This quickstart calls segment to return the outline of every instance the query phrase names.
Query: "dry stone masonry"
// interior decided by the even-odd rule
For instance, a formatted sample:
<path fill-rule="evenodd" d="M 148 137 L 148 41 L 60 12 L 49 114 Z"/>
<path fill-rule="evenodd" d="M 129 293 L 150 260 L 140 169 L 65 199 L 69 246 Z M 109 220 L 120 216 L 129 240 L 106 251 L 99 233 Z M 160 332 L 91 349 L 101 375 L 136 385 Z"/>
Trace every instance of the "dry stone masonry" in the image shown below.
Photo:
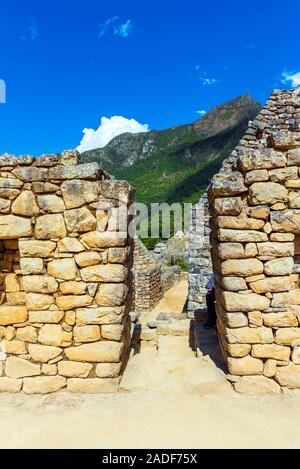
<path fill-rule="evenodd" d="M 31 156 L 16 157 L 8 154 L 0 156 L 0 236 L 1 244 L 0 267 L 0 338 L 1 342 L 0 391 L 4 392 L 45 393 L 54 392 L 64 388 L 72 392 L 107 392 L 117 390 L 119 377 L 125 364 L 130 339 L 131 279 L 131 268 L 133 253 L 132 240 L 127 233 L 127 226 L 131 219 L 126 209 L 133 201 L 133 189 L 125 182 L 112 180 L 95 164 L 77 164 L 79 154 L 75 151 L 67 151 L 60 155 L 46 155 L 36 159 Z"/>
<path fill-rule="evenodd" d="M 207 291 L 206 289 L 206 285 L 212 271 L 212 266 L 210 248 L 210 238 L 209 215 L 207 194 L 205 193 L 200 199 L 198 203 L 191 207 L 189 238 L 189 270 L 188 277 L 189 283 L 187 310 L 188 309 L 188 317 L 193 318 L 195 310 L 206 308 L 205 296 Z"/>
<path fill-rule="evenodd" d="M 217 325 L 220 342 L 236 391 L 247 392 L 254 389 L 276 393 L 285 388 L 300 388 L 300 285 L 299 280 L 300 262 L 300 89 L 285 91 L 275 90 L 258 116 L 249 126 L 248 131 L 230 157 L 225 162 L 221 171 L 213 179 L 209 189 L 212 236 L 213 264 L 216 277 L 217 311 L 218 318 Z"/>

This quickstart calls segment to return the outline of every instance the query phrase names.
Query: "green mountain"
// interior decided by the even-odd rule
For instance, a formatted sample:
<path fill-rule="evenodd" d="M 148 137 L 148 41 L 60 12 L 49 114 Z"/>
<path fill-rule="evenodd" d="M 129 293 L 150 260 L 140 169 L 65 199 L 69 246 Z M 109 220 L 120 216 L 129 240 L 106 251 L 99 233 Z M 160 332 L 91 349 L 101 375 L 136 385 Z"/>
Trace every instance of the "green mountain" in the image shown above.
<path fill-rule="evenodd" d="M 196 202 L 205 190 L 212 176 L 217 172 L 223 161 L 232 151 L 247 128 L 248 121 L 255 118 L 261 107 L 259 103 L 251 98 L 250 94 L 246 94 L 233 100 L 220 105 L 214 108 L 202 118 L 191 124 L 183 125 L 160 131 L 153 131 L 136 134 L 126 133 L 116 137 L 103 148 L 87 151 L 81 155 L 81 161 L 86 162 L 97 161 L 107 172 L 119 179 L 128 180 L 136 189 L 136 195 L 137 201 L 149 204 L 153 202 Z"/>

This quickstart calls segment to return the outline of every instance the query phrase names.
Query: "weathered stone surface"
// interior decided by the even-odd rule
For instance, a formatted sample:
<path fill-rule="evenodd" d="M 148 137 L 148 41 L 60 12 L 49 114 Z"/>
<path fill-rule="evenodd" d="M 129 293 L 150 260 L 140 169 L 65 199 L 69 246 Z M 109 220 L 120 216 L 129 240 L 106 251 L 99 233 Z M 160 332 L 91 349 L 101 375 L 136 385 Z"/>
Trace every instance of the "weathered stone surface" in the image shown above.
<path fill-rule="evenodd" d="M 25 218 L 13 215 L 0 215 L 0 239 L 11 239 L 29 236 L 32 234 L 32 229 L 31 225 L 30 220 Z"/>
<path fill-rule="evenodd" d="M 299 209 L 300 207 L 300 192 L 298 191 L 290 191 L 288 195 L 288 204 L 289 208 L 294 208 Z"/>
<path fill-rule="evenodd" d="M 48 272 L 52 277 L 57 278 L 61 280 L 75 280 L 77 274 L 77 270 L 75 262 L 73 258 L 64 258 L 62 259 L 56 259 L 52 261 L 48 264 Z"/>
<path fill-rule="evenodd" d="M 87 179 L 97 180 L 99 177 L 101 172 L 97 163 L 88 163 L 86 164 L 82 164 L 70 166 L 66 166 L 60 165 L 49 169 L 48 177 L 53 180 Z"/>
<path fill-rule="evenodd" d="M 12 201 L 2 198 L 0 198 L 0 213 L 6 214 L 10 212 L 11 202 Z"/>
<path fill-rule="evenodd" d="M 100 254 L 98 252 L 94 251 L 86 251 L 75 255 L 75 260 L 77 264 L 81 267 L 85 267 L 95 265 L 102 263 L 102 259 Z"/>
<path fill-rule="evenodd" d="M 288 151 L 287 156 L 287 165 L 290 166 L 297 165 L 295 166 L 300 166 L 300 148 L 296 148 Z"/>
<path fill-rule="evenodd" d="M 227 323 L 228 327 L 233 328 L 238 328 L 246 326 L 248 326 L 248 320 L 246 315 L 242 313 L 227 313 L 226 315 Z"/>
<path fill-rule="evenodd" d="M 280 387 L 275 381 L 264 376 L 244 376 L 243 378 L 235 383 L 234 384 L 235 391 L 241 394 L 249 396 L 261 396 L 273 394 L 280 394 Z"/>
<path fill-rule="evenodd" d="M 44 375 L 53 376 L 57 374 L 57 365 L 55 364 L 42 364 L 42 374 Z"/>
<path fill-rule="evenodd" d="M 215 199 L 214 204 L 214 208 L 217 215 L 239 215 L 241 211 L 243 206 L 241 197 L 222 197 L 224 198 L 219 198 Z"/>
<path fill-rule="evenodd" d="M 277 361 L 275 360 L 269 359 L 268 358 L 264 364 L 264 366 L 263 375 L 269 378 L 274 377 L 276 372 Z"/>
<path fill-rule="evenodd" d="M 64 211 L 66 207 L 62 199 L 56 195 L 54 194 L 48 194 L 46 195 L 39 195 L 37 198 L 38 204 L 41 209 L 45 212 L 50 213 L 60 213 Z"/>
<path fill-rule="evenodd" d="M 39 293 L 55 293 L 58 289 L 58 284 L 56 280 L 52 277 L 44 275 L 32 275 L 23 277 L 22 281 L 23 287 L 26 292 Z"/>
<path fill-rule="evenodd" d="M 96 376 L 100 378 L 114 378 L 119 376 L 121 368 L 121 364 L 119 363 L 102 363 L 96 365 Z"/>
<path fill-rule="evenodd" d="M 5 377 L 1 377 L 0 380 L 0 392 L 4 392 L 15 393 L 20 392 L 20 391 L 22 387 L 22 379 L 14 379 Z"/>
<path fill-rule="evenodd" d="M 291 346 L 295 342 L 299 341 L 300 339 L 300 328 L 292 327 L 290 328 L 286 328 L 278 329 L 275 333 L 275 343 L 281 345 L 286 345 Z"/>
<path fill-rule="evenodd" d="M 114 265 L 98 265 L 86 267 L 81 270 L 81 276 L 84 281 L 89 282 L 125 282 L 127 275 L 127 269 L 122 265 L 112 264 Z"/>
<path fill-rule="evenodd" d="M 96 308 L 81 308 L 77 309 L 76 316 L 76 320 L 78 324 L 117 324 L 121 323 L 122 319 L 122 314 L 124 310 L 124 307 L 100 307 Z"/>
<path fill-rule="evenodd" d="M 21 258 L 20 261 L 20 267 L 23 275 L 36 274 L 40 274 L 44 272 L 44 268 L 43 261 L 41 258 Z"/>
<path fill-rule="evenodd" d="M 126 262 L 127 259 L 129 254 L 130 253 L 129 248 L 121 247 L 110 247 L 108 250 L 108 262 L 111 263 L 122 263 Z"/>
<path fill-rule="evenodd" d="M 249 191 L 249 196 L 251 204 L 255 205 L 264 204 L 268 205 L 272 205 L 278 202 L 286 202 L 287 200 L 288 192 L 286 188 L 282 185 L 277 183 L 269 182 L 258 182 L 251 185 Z"/>
<path fill-rule="evenodd" d="M 273 293 L 273 297 L 271 303 L 271 307 L 279 308 L 282 307 L 286 307 L 289 301 L 289 292 L 282 292 L 278 293 Z"/>
<path fill-rule="evenodd" d="M 30 311 L 29 314 L 29 321 L 32 323 L 57 324 L 62 320 L 64 316 L 64 312 L 57 310 L 45 310 L 40 311 L 36 310 L 38 311 Z"/>
<path fill-rule="evenodd" d="M 286 165 L 286 157 L 280 152 L 275 151 L 270 148 L 263 148 L 258 150 L 258 149 L 250 150 L 246 152 L 239 156 L 238 160 L 238 164 L 240 168 L 244 171 L 248 171 L 262 169 L 269 169 L 283 167 Z"/>
<path fill-rule="evenodd" d="M 240 358 L 233 358 L 229 357 L 227 361 L 228 365 L 229 372 L 234 375 L 244 376 L 245 375 L 253 375 L 262 374 L 263 368 L 263 363 L 261 360 L 251 357 L 250 355 Z"/>
<path fill-rule="evenodd" d="M 269 327 L 290 327 L 297 326 L 298 322 L 295 316 L 290 312 L 281 312 L 279 313 L 272 313 L 264 314 L 263 316 L 264 324 Z"/>
<path fill-rule="evenodd" d="M 6 340 L 2 341 L 1 345 L 6 353 L 7 354 L 22 355 L 26 353 L 26 350 L 25 343 L 19 340 L 11 340 L 11 337 L 10 340 Z"/>
<path fill-rule="evenodd" d="M 102 325 L 101 328 L 101 334 L 104 339 L 119 341 L 121 340 L 122 335 L 124 327 L 122 325 L 116 324 L 110 324 L 108 325 Z"/>
<path fill-rule="evenodd" d="M 125 284 L 103 284 L 99 286 L 98 291 L 96 297 L 96 303 L 100 306 L 118 306 L 122 305 L 127 295 L 128 289 Z"/>
<path fill-rule="evenodd" d="M 218 231 L 218 240 L 225 242 L 236 242 L 240 243 L 247 242 L 259 242 L 268 241 L 268 237 L 266 233 L 253 230 L 242 230 L 226 229 L 220 228 Z"/>
<path fill-rule="evenodd" d="M 32 360 L 36 362 L 39 362 L 46 363 L 51 360 L 56 358 L 57 357 L 62 353 L 62 349 L 54 346 L 41 345 L 37 344 L 29 344 L 28 349 L 29 354 Z"/>
<path fill-rule="evenodd" d="M 277 367 L 275 377 L 276 381 L 282 386 L 286 387 L 290 389 L 300 388 L 300 366 L 292 363 L 291 363 L 287 366 Z"/>
<path fill-rule="evenodd" d="M 218 217 L 217 218 L 217 223 L 220 228 L 238 229 L 243 230 L 258 230 L 262 229 L 264 225 L 264 221 L 253 218 L 242 217 L 224 216 L 220 216 Z"/>
<path fill-rule="evenodd" d="M 126 242 L 127 238 L 127 232 L 102 232 L 92 231 L 81 236 L 81 240 L 90 248 L 95 249 L 100 248 L 104 248 L 120 246 L 124 246 Z"/>
<path fill-rule="evenodd" d="M 87 378 L 93 367 L 93 365 L 88 363 L 83 363 L 72 361 L 67 360 L 63 360 L 58 363 L 58 374 L 66 377 L 70 377 Z"/>
<path fill-rule="evenodd" d="M 280 258 L 274 259 L 266 262 L 264 265 L 264 272 L 268 275 L 273 276 L 284 275 L 288 275 L 292 272 L 294 264 L 294 262 L 292 257 L 282 257 Z"/>
<path fill-rule="evenodd" d="M 45 181 L 47 179 L 48 171 L 46 168 L 28 167 L 21 167 L 23 168 L 18 168 L 13 170 L 13 174 L 19 179 L 25 182 L 41 181 Z"/>
<path fill-rule="evenodd" d="M 251 345 L 247 344 L 227 344 L 227 349 L 230 356 L 238 358 L 244 357 L 244 356 L 248 355 L 251 349 Z"/>
<path fill-rule="evenodd" d="M 36 202 L 35 197 L 32 191 L 23 191 L 16 199 L 12 204 L 12 213 L 23 216 L 30 217 L 37 215 L 39 212 L 39 208 Z"/>
<path fill-rule="evenodd" d="M 63 199 L 67 208 L 71 209 L 79 207 L 85 204 L 97 201 L 98 197 L 99 190 L 99 186 L 93 182 L 89 181 L 79 180 L 73 180 L 69 181 L 62 182 L 61 188 Z"/>
<path fill-rule="evenodd" d="M 17 275 L 13 273 L 12 273 L 5 275 L 5 291 L 8 292 L 15 292 L 20 290 L 20 288 Z"/>
<path fill-rule="evenodd" d="M 76 308 L 82 308 L 80 307 L 91 305 L 93 302 L 93 298 L 88 295 L 82 295 L 78 296 L 74 295 L 70 295 L 66 296 L 61 296 L 56 298 L 57 306 L 58 304 L 59 309 L 64 310 L 70 310 Z"/>
<path fill-rule="evenodd" d="M 278 131 L 273 131 L 269 138 L 269 141 L 272 146 L 277 149 L 282 150 L 286 150 L 295 148 L 299 147 L 298 134 L 295 133 L 287 130 L 276 130 Z"/>
<path fill-rule="evenodd" d="M 49 193 L 58 191 L 60 188 L 58 185 L 47 182 L 33 182 L 32 185 L 33 191 L 38 194 L 41 193 Z"/>
<path fill-rule="evenodd" d="M 85 294 L 86 292 L 87 286 L 84 282 L 74 281 L 70 281 L 66 282 L 62 282 L 60 285 L 60 289 L 63 294 L 68 295 L 72 294 L 74 295 L 78 295 Z"/>
<path fill-rule="evenodd" d="M 0 326 L 7 326 L 12 324 L 25 322 L 27 320 L 28 316 L 27 308 L 25 306 L 19 305 L 14 305 L 2 304 L 0 307 Z"/>
<path fill-rule="evenodd" d="M 268 344 L 273 342 L 273 334 L 271 329 L 266 327 L 259 327 L 255 328 L 245 327 L 233 329 L 226 328 L 226 336 L 229 343 L 234 344 Z"/>
<path fill-rule="evenodd" d="M 44 345 L 57 346 L 61 346 L 63 342 L 63 330 L 61 325 L 57 324 L 44 324 L 41 328 L 38 337 L 39 342 Z"/>
<path fill-rule="evenodd" d="M 247 289 L 247 285 L 245 279 L 241 277 L 223 277 L 222 280 L 222 284 L 224 289 L 230 291 L 236 291 L 245 290 Z"/>
<path fill-rule="evenodd" d="M 278 169 L 276 169 L 269 171 L 270 179 L 273 182 L 284 182 L 288 180 L 290 180 L 297 179 L 298 173 L 298 168 L 295 166 L 291 166 L 289 167 Z"/>
<path fill-rule="evenodd" d="M 239 172 L 232 172 L 228 174 L 216 174 L 212 179 L 211 185 L 211 189 L 213 193 L 216 197 L 219 196 L 228 196 L 237 195 L 247 191 L 247 188 L 244 183 L 244 179 Z"/>
<path fill-rule="evenodd" d="M 280 276 L 276 277 L 267 277 L 261 280 L 256 281 L 250 284 L 251 289 L 256 293 L 262 294 L 260 293 L 275 292 L 281 292 L 290 290 L 291 286 L 291 281 L 289 276 Z M 253 308 L 256 309 L 260 309 L 258 308 Z"/>
<path fill-rule="evenodd" d="M 84 246 L 75 238 L 67 237 L 65 238 L 64 238 L 58 242 L 58 247 L 60 252 L 80 253 L 85 250 Z"/>
<path fill-rule="evenodd" d="M 286 257 L 287 257 L 295 255 L 294 254 L 294 243 L 290 242 L 268 242 L 264 243 L 259 243 L 257 246 L 259 255 L 262 256 Z"/>
<path fill-rule="evenodd" d="M 251 171 L 246 173 L 245 178 L 245 183 L 247 184 L 251 184 L 257 182 L 261 182 L 268 181 L 269 179 L 269 174 L 267 170 L 265 169 L 261 169 L 259 170 L 253 170 Z"/>
<path fill-rule="evenodd" d="M 290 348 L 274 344 L 266 344 L 262 345 L 260 344 L 256 344 L 252 346 L 252 356 L 256 358 L 262 358 L 273 359 L 277 360 L 288 361 L 290 356 Z"/>
<path fill-rule="evenodd" d="M 271 214 L 271 224 L 274 231 L 296 233 L 300 233 L 300 210 L 294 209 L 288 209 L 281 211 L 273 211 Z"/>
<path fill-rule="evenodd" d="M 36 343 L 37 341 L 37 331 L 34 327 L 30 326 L 25 326 L 27 327 L 21 327 L 17 329 L 16 334 L 16 339 L 19 340 L 26 342 L 32 343 Z"/>
<path fill-rule="evenodd" d="M 66 210 L 64 214 L 66 225 L 69 232 L 75 231 L 80 233 L 94 230 L 96 227 L 96 219 L 89 210 L 85 207 L 81 207 L 76 209 Z"/>
<path fill-rule="evenodd" d="M 262 314 L 260 311 L 253 311 L 248 313 L 248 320 L 250 325 L 254 325 L 259 327 L 263 325 L 263 321 Z"/>
<path fill-rule="evenodd" d="M 254 293 L 245 294 L 241 294 L 232 292 L 228 292 L 224 291 L 223 294 L 223 298 L 225 309 L 230 312 L 239 312 L 260 311 L 264 310 L 268 308 L 271 301 L 262 295 L 258 295 Z"/>
<path fill-rule="evenodd" d="M 75 342 L 83 343 L 88 342 L 95 342 L 100 339 L 101 335 L 99 326 L 95 325 L 88 325 L 84 326 L 75 326 L 74 329 L 74 338 Z"/>
<path fill-rule="evenodd" d="M 81 345 L 74 347 L 66 348 L 65 353 L 68 359 L 76 361 L 97 362 L 119 362 L 123 348 L 123 344 L 116 342 L 107 340 L 94 343 Z"/>
<path fill-rule="evenodd" d="M 35 376 L 40 374 L 40 365 L 31 363 L 30 361 L 16 357 L 8 357 L 6 361 L 5 368 L 5 374 L 10 378 L 21 378 L 31 376 Z"/>
<path fill-rule="evenodd" d="M 264 270 L 264 266 L 262 262 L 257 259 L 240 259 L 239 260 L 233 259 L 229 259 L 221 263 L 221 271 L 223 275 L 229 275 L 244 276 L 244 277 L 252 275 L 261 274 Z"/>
<path fill-rule="evenodd" d="M 84 379 L 78 378 L 69 378 L 67 385 L 67 390 L 71 392 L 78 393 L 96 394 L 109 393 L 117 392 L 118 388 L 118 379 L 102 378 L 88 378 Z"/>
<path fill-rule="evenodd" d="M 56 243 L 49 241 L 26 240 L 19 240 L 19 248 L 21 257 L 39 257 L 46 258 L 50 257 L 56 247 Z"/>
<path fill-rule="evenodd" d="M 47 310 L 54 301 L 54 299 L 52 295 L 48 295 L 35 293 L 26 293 L 26 305 L 28 310 L 33 311 Z"/>
<path fill-rule="evenodd" d="M 26 394 L 46 394 L 55 392 L 65 387 L 66 385 L 66 378 L 58 375 L 56 376 L 43 376 L 32 378 L 24 378 L 23 383 L 23 392 Z"/>
<path fill-rule="evenodd" d="M 249 216 L 255 218 L 259 219 L 263 219 L 263 220 L 267 219 L 270 213 L 270 209 L 268 206 L 264 205 L 257 205 L 259 206 L 252 207 L 248 207 L 247 212 Z"/>
<path fill-rule="evenodd" d="M 42 239 L 61 238 L 66 237 L 67 232 L 63 216 L 60 214 L 49 214 L 38 217 L 36 220 L 35 233 L 36 239 Z"/>
<path fill-rule="evenodd" d="M 300 363 L 300 349 L 299 347 L 295 347 L 293 350 L 291 358 L 294 364 L 295 364 L 299 365 Z"/>

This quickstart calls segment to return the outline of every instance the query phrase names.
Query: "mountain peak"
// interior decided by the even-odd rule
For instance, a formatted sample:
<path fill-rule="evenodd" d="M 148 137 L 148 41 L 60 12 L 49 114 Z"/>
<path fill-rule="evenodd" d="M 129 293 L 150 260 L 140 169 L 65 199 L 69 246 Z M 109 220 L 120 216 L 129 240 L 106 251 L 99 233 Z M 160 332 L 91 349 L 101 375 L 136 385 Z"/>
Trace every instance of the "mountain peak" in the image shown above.
<path fill-rule="evenodd" d="M 194 123 L 194 129 L 199 134 L 207 136 L 211 136 L 235 126 L 244 121 L 247 121 L 253 118 L 260 111 L 261 107 L 260 103 L 253 99 L 249 92 L 243 95 L 221 104 L 213 108 L 203 117 Z"/>

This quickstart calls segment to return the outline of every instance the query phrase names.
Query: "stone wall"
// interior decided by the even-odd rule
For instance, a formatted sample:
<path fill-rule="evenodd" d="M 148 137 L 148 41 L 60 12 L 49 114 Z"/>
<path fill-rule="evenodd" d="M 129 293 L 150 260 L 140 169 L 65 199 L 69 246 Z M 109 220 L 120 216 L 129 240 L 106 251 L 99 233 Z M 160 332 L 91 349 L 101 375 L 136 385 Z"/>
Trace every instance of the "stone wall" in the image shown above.
<path fill-rule="evenodd" d="M 190 220 L 191 226 L 189 234 L 189 268 L 188 279 L 189 283 L 188 298 L 188 316 L 193 319 L 195 310 L 206 308 L 205 296 L 207 291 L 205 287 L 212 271 L 212 266 L 210 248 L 210 239 L 209 216 L 207 195 L 206 193 L 200 198 L 199 202 L 192 207 Z"/>
<path fill-rule="evenodd" d="M 77 164 L 79 154 L 75 151 L 67 151 L 60 155 L 46 155 L 36 159 L 30 156 L 15 157 L 7 154 L 0 156 L 0 237 L 1 241 L 0 258 L 0 338 L 1 342 L 0 381 L 0 391 L 32 393 L 49 393 L 65 388 L 73 392 L 102 392 L 115 391 L 118 386 L 118 378 L 126 362 L 130 333 L 129 312 L 131 308 L 132 262 L 133 253 L 132 240 L 127 231 L 127 225 L 131 221 L 127 208 L 133 201 L 133 191 L 128 183 L 112 180 L 95 164 Z"/>
<path fill-rule="evenodd" d="M 274 91 L 257 118 L 250 124 L 247 132 L 220 172 L 213 178 L 209 191 L 211 214 L 213 265 L 216 276 L 217 310 L 218 319 L 217 325 L 220 342 L 236 390 L 240 392 L 268 391 L 276 393 L 285 388 L 300 388 L 300 303 L 299 264 L 300 200 L 300 89 L 285 91 Z"/>
<path fill-rule="evenodd" d="M 154 258 L 142 242 L 136 238 L 134 245 L 134 311 L 138 313 L 140 312 L 149 311 L 156 306 L 162 297 L 161 272 L 161 267 L 156 262 Z"/>

